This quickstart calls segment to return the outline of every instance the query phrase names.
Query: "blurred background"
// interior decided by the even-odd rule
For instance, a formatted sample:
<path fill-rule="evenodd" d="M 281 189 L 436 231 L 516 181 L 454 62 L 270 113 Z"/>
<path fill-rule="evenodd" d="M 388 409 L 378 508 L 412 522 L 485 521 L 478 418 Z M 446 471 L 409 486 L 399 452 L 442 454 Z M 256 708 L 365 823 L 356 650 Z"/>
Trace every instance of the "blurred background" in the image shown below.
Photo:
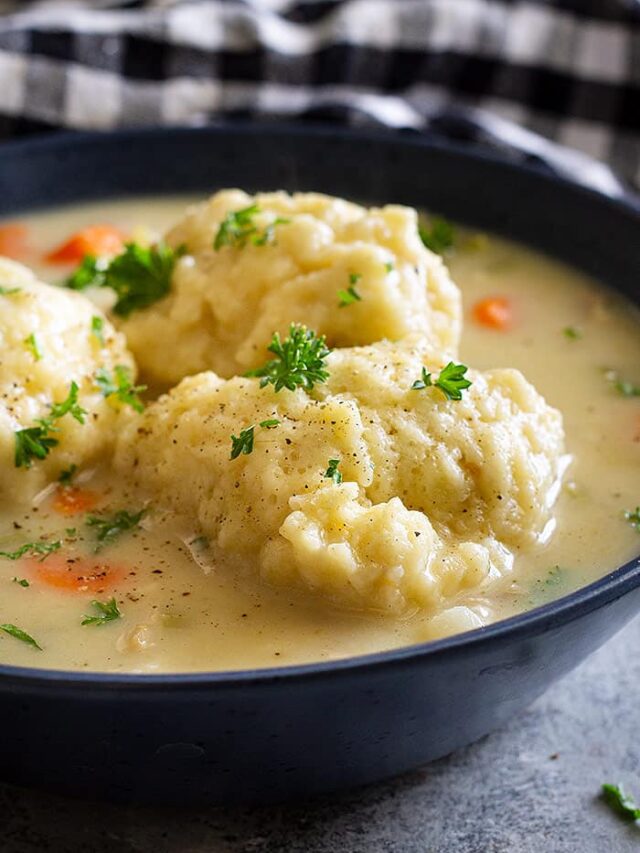
<path fill-rule="evenodd" d="M 613 194 L 621 192 L 616 176 L 627 186 L 640 187 L 640 2 L 636 0 L 277 0 L 83 0 L 0 1 L 0 139 L 63 128 L 105 130 L 119 126 L 201 124 L 231 119 L 329 122 L 437 134 L 479 145 L 498 147 L 517 158 L 532 158 Z"/>

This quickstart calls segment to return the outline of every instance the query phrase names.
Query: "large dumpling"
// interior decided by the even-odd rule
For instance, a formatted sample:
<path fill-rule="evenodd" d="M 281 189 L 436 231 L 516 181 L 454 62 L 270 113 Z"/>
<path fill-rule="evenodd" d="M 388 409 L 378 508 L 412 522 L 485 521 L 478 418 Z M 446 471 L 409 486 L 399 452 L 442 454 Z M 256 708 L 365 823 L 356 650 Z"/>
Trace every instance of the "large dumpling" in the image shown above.
<path fill-rule="evenodd" d="M 116 367 L 133 377 L 135 366 L 121 333 L 116 332 L 96 307 L 82 295 L 38 282 L 30 271 L 14 262 L 0 257 L 0 502 L 29 501 L 44 486 L 73 465 L 80 466 L 99 461 L 113 446 L 119 408 L 113 397 L 105 398 L 104 391 L 96 382 L 97 375 L 113 378 Z M 42 418 L 50 420 L 50 428 L 42 430 Z M 61 404 L 75 402 L 66 413 Z M 45 455 L 40 459 L 33 447 L 39 447 Z"/>
<path fill-rule="evenodd" d="M 512 561 L 511 549 L 530 546 L 541 536 L 549 520 L 564 462 L 562 419 L 517 371 L 468 372 L 472 383 L 459 400 L 449 400 L 438 386 L 411 388 L 425 366 L 435 378 L 447 360 L 417 340 L 336 350 L 326 358 L 327 380 L 306 391 L 261 387 L 258 379 L 236 378 L 226 381 L 211 373 L 191 377 L 147 409 L 141 419 L 124 430 L 116 456 L 118 469 L 135 485 L 184 517 L 196 521 L 221 556 L 249 561 L 270 581 L 297 584 L 326 593 L 346 605 L 399 612 L 417 606 L 436 612 L 452 602 L 458 593 L 508 571 Z M 235 435 L 236 451 L 243 432 L 246 440 L 240 453 L 231 459 Z"/>
<path fill-rule="evenodd" d="M 143 373 L 156 382 L 171 384 L 189 375 L 210 369 L 225 377 L 242 373 L 259 362 L 274 331 L 284 334 L 292 321 L 303 322 L 327 338 L 329 345 L 341 347 L 371 343 L 382 339 L 399 340 L 410 334 L 419 333 L 436 349 L 454 355 L 461 329 L 461 298 L 440 257 L 425 249 L 418 235 L 416 211 L 399 205 L 368 209 L 344 200 L 312 193 L 290 195 L 280 192 L 250 196 L 238 190 L 226 190 L 189 209 L 185 218 L 168 233 L 166 240 L 174 248 L 183 247 L 187 251 L 174 268 L 170 295 L 151 306 L 134 312 L 121 325 Z"/>

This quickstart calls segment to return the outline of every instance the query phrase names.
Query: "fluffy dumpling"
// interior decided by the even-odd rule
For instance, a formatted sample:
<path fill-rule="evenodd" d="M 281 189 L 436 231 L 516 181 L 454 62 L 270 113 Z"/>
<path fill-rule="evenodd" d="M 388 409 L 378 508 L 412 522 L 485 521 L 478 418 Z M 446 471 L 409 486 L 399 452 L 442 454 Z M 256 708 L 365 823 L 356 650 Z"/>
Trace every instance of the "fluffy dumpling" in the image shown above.
<path fill-rule="evenodd" d="M 113 446 L 119 410 L 112 397 L 107 398 L 95 382 L 98 370 L 112 378 L 117 365 L 134 375 L 135 366 L 122 335 L 114 330 L 98 309 L 82 295 L 38 282 L 29 270 L 14 262 L 0 257 L 0 470 L 0 502 L 28 501 L 44 486 L 72 465 L 81 466 L 101 459 Z M 38 428 L 40 420 L 52 416 L 52 406 L 75 398 L 83 414 L 75 408 L 77 419 L 70 411 L 56 418 L 45 436 L 54 441 L 44 459 L 20 452 L 18 433 L 22 430 Z"/>
<path fill-rule="evenodd" d="M 417 342 L 400 345 L 387 342 L 335 351 L 325 360 L 329 378 L 309 391 L 261 387 L 257 379 L 236 378 L 226 381 L 211 372 L 191 377 L 147 409 L 142 417 L 123 431 L 116 456 L 117 467 L 133 484 L 187 519 L 196 519 L 219 554 L 251 562 L 271 582 L 299 584 L 329 595 L 346 605 L 400 612 L 414 606 L 438 613 L 463 588 L 475 587 L 510 568 L 513 548 L 528 546 L 540 536 L 549 520 L 563 466 L 563 431 L 561 418 L 517 371 L 469 372 L 472 384 L 460 400 L 448 400 L 439 387 L 411 388 L 425 365 L 436 377 L 447 359 Z M 251 432 L 248 450 L 232 458 L 232 435 L 237 440 Z"/>
<path fill-rule="evenodd" d="M 262 360 L 264 349 L 275 331 L 284 334 L 292 321 L 302 322 L 327 337 L 328 345 L 343 347 L 370 343 L 383 339 L 397 340 L 418 332 L 435 348 L 445 353 L 455 354 L 461 330 L 461 298 L 440 257 L 425 249 L 418 235 L 416 210 L 399 206 L 367 209 L 347 201 L 315 193 L 289 195 L 283 192 L 249 195 L 236 189 L 216 193 L 209 201 L 193 206 L 165 238 L 173 248 L 184 247 L 186 253 L 174 267 L 171 294 L 148 308 L 134 312 L 121 325 L 144 375 L 157 382 L 170 384 L 192 374 L 211 369 L 225 377 L 244 372 Z"/>

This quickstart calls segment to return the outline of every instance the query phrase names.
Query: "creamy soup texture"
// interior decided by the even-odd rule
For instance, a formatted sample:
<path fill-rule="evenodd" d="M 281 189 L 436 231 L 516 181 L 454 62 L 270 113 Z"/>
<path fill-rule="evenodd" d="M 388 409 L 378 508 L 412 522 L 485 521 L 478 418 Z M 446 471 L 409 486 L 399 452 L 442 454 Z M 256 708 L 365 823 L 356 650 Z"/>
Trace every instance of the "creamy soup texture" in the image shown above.
<path fill-rule="evenodd" d="M 415 605 L 392 614 L 354 606 L 341 606 L 296 584 L 273 584 L 237 560 L 225 564 L 204 535 L 197 517 L 178 513 L 133 487 L 134 479 L 119 469 L 92 464 L 71 478 L 72 486 L 46 485 L 31 503 L 5 503 L 0 520 L 0 663 L 53 668 L 147 673 L 243 669 L 330 660 L 399 647 L 495 621 L 549 601 L 598 578 L 636 556 L 640 548 L 640 518 L 633 515 L 640 500 L 640 316 L 636 308 L 578 272 L 517 244 L 459 229 L 444 261 L 462 293 L 464 326 L 459 354 L 455 359 L 478 370 L 511 367 L 519 369 L 551 405 L 563 414 L 567 458 L 559 466 L 566 469 L 550 520 L 535 547 L 513 546 L 514 567 L 490 583 L 460 587 L 439 619 L 431 620 Z M 107 202 L 33 214 L 21 220 L 29 230 L 18 257 L 44 282 L 59 283 L 74 267 L 48 263 L 44 256 L 89 223 L 111 223 L 135 239 L 154 240 L 182 217 L 191 198 Z M 477 305 L 490 297 L 509 305 L 509 322 L 500 327 L 479 321 Z M 109 519 L 126 510 L 125 531 L 112 540 L 106 524 L 87 523 L 87 518 Z M 345 291 L 367 294 L 360 272 L 370 260 L 364 255 L 345 283 Z M 145 376 L 148 400 L 177 381 L 177 377 Z M 280 427 L 256 429 L 254 454 L 274 437 Z M 48 553 L 19 552 L 26 543 L 61 543 Z M 124 322 L 142 342 L 150 331 L 133 327 L 134 319 Z M 106 305 L 105 291 L 91 296 Z M 226 377 L 243 371 L 231 364 Z M 458 620 L 459 608 L 467 608 L 465 620 Z M 410 316 L 396 321 L 411 324 Z"/>

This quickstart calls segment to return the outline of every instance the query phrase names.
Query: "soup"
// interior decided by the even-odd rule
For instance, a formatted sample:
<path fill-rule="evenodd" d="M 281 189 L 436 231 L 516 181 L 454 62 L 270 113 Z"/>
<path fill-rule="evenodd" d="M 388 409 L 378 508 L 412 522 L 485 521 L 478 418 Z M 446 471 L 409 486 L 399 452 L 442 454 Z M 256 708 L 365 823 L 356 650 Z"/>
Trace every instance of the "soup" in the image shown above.
<path fill-rule="evenodd" d="M 328 594 L 316 577 L 274 584 L 268 571 L 259 575 L 242 555 L 223 560 L 195 514 L 173 511 L 171 501 L 140 490 L 133 474 L 137 451 L 124 450 L 116 471 L 109 462 L 62 469 L 30 500 L 5 504 L 0 522 L 0 624 L 0 663 L 53 668 L 150 673 L 258 668 L 341 658 L 408 645 L 499 620 L 544 603 L 592 581 L 633 558 L 639 551 L 638 476 L 640 465 L 640 339 L 640 317 L 634 307 L 581 274 L 519 245 L 457 229 L 452 248 L 442 247 L 451 276 L 463 294 L 464 324 L 458 361 L 479 370 L 516 367 L 563 416 L 566 452 L 558 459 L 552 512 L 530 545 L 509 545 L 512 564 L 478 584 L 466 582 L 447 594 L 447 607 L 428 613 L 407 593 L 406 605 L 389 613 L 377 597 L 372 608 L 359 606 L 359 600 Z M 153 240 L 181 217 L 190 198 L 167 198 L 103 203 L 34 214 L 24 218 L 29 244 L 14 252 L 45 281 L 57 283 L 75 268 L 46 260 L 48 252 L 91 223 L 109 223 L 141 242 Z M 227 464 L 249 464 L 259 449 L 268 452 L 293 414 L 280 415 L 252 425 L 238 421 L 234 439 L 246 442 Z M 355 303 L 366 303 L 366 256 L 347 275 L 333 314 L 343 318 Z M 101 387 L 112 382 L 110 398 L 144 397 L 149 402 L 178 379 L 143 371 L 149 390 L 119 389 L 115 360 Z M 345 486 L 346 453 L 338 460 L 327 457 L 326 487 Z M 435 372 L 416 376 L 414 395 L 439 393 Z M 150 331 L 134 327 L 134 313 L 121 327 L 130 340 L 143 341 Z M 35 334 L 26 344 L 35 363 L 47 356 Z M 167 360 L 169 374 L 182 357 L 178 345 Z M 265 229 L 247 233 L 243 239 L 271 240 Z M 447 332 L 434 327 L 442 351 L 448 352 Z M 464 372 L 450 388 L 464 399 Z M 155 333 L 153 347 L 169 349 L 174 345 Z M 97 288 L 90 296 L 107 306 L 107 292 Z M 346 330 L 336 349 L 370 341 L 350 341 Z M 154 423 L 170 410 L 148 408 Z M 434 509 L 436 534 L 447 526 Z M 244 372 L 231 364 L 227 376 Z M 29 470 L 36 471 L 40 462 L 34 457 Z M 253 454 L 245 453 L 249 437 Z"/>

